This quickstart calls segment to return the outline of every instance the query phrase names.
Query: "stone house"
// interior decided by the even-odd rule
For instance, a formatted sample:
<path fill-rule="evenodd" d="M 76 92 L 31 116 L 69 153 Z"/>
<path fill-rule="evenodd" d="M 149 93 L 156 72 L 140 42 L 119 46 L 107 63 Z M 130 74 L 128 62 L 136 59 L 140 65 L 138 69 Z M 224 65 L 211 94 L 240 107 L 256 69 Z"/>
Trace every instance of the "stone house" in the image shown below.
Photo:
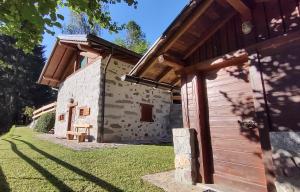
<path fill-rule="evenodd" d="M 175 173 L 177 181 L 188 183 L 201 183 L 223 191 L 240 192 L 281 192 L 300 191 L 300 120 L 299 116 L 300 102 L 300 13 L 299 1 L 290 0 L 191 0 L 184 8 L 162 35 L 124 79 L 130 82 L 142 82 L 152 86 L 159 80 L 162 74 L 167 74 L 162 81 L 165 88 L 170 87 L 181 89 L 183 120 L 184 129 L 174 129 Z"/>
<path fill-rule="evenodd" d="M 58 37 L 51 55 L 41 74 L 38 83 L 58 88 L 58 92 L 56 112 L 55 134 L 60 137 L 66 137 L 67 131 L 73 130 L 75 124 L 90 125 L 90 140 L 101 142 L 157 142 L 170 140 L 171 136 L 171 130 L 169 124 L 170 114 L 175 115 L 182 114 L 177 110 L 169 111 L 178 107 L 172 105 L 172 95 L 170 90 L 163 90 L 127 82 L 121 80 L 121 76 L 129 72 L 141 57 L 140 55 L 93 35 L 66 35 Z"/>

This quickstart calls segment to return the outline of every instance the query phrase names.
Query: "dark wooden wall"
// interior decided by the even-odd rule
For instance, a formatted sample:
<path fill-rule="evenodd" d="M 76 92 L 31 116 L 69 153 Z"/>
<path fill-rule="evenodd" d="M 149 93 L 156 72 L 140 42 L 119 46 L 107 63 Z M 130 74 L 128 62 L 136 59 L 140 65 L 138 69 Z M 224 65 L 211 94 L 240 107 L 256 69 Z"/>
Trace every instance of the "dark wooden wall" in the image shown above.
<path fill-rule="evenodd" d="M 300 29 L 300 25 L 299 0 L 272 0 L 264 2 L 253 4 L 252 13 L 252 23 L 254 27 L 251 33 L 247 34 L 248 35 L 243 34 L 241 26 L 242 22 L 241 16 L 238 14 L 235 16 L 226 24 L 211 37 L 207 41 L 204 45 L 197 49 L 187 60 L 189 64 L 193 64 L 212 58 L 223 55 L 229 52 L 239 49 L 251 46 L 251 45 L 279 36 L 296 31 Z"/>
<path fill-rule="evenodd" d="M 256 3 L 252 9 L 252 20 L 253 28 L 252 32 L 246 35 L 241 31 L 242 20 L 241 15 L 237 14 L 210 38 L 187 59 L 188 66 L 194 64 L 213 58 L 214 58 L 239 49 L 247 48 L 259 43 L 278 37 L 297 33 L 300 29 L 300 0 L 271 0 L 266 2 Z M 264 51 L 256 50 L 260 57 L 260 71 L 264 79 L 264 85 L 266 89 L 266 101 L 270 111 L 269 117 L 270 131 L 280 131 L 295 130 L 300 131 L 300 119 L 294 115 L 300 108 L 298 100 L 300 85 L 298 78 L 299 76 L 299 63 L 300 59 L 298 55 L 300 54 L 299 44 L 294 43 L 294 45 L 285 46 Z"/>

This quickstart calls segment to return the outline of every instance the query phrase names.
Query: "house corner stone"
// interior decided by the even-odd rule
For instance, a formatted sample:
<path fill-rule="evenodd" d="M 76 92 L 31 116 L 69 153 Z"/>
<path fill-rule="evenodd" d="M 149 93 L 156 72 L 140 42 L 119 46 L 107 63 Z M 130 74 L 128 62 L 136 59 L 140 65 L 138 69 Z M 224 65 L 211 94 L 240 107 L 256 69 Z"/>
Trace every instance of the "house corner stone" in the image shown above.
<path fill-rule="evenodd" d="M 182 183 L 189 184 L 195 184 L 196 182 L 196 169 L 195 162 L 196 164 L 195 154 L 195 150 L 194 146 L 195 142 L 194 137 L 195 139 L 195 134 L 194 129 L 184 128 L 176 128 L 172 130 L 173 134 L 174 151 L 175 155 L 175 180 Z"/>

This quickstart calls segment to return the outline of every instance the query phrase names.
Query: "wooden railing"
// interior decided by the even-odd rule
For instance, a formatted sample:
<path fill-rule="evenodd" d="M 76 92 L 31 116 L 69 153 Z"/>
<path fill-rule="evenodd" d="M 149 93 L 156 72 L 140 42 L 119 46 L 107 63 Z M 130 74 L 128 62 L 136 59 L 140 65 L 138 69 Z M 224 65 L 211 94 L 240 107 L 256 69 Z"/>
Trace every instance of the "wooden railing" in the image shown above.
<path fill-rule="evenodd" d="M 57 103 L 55 102 L 53 102 L 38 109 L 33 112 L 33 120 L 37 119 L 38 118 L 42 115 L 46 113 L 51 112 L 56 110 L 56 107 Z"/>

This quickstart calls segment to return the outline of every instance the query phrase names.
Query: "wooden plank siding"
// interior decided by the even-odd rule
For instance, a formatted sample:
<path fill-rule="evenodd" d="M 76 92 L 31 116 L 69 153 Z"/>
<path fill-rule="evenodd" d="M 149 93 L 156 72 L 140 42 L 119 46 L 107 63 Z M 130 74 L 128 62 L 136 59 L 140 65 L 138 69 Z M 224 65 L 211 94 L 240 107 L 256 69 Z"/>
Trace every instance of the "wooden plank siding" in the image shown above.
<path fill-rule="evenodd" d="M 242 20 L 240 15 L 237 15 L 232 18 L 211 37 L 188 58 L 187 59 L 187 63 L 190 65 L 206 60 L 225 54 L 244 47 L 248 47 L 254 44 L 276 37 L 299 30 L 300 26 L 299 3 L 295 0 L 270 0 L 265 2 L 257 3 L 253 6 L 255 6 L 252 10 L 252 23 L 254 27 L 251 33 L 246 35 L 243 33 L 241 28 Z"/>
<path fill-rule="evenodd" d="M 256 191 L 267 192 L 266 179 L 259 133 L 257 127 L 251 128 L 245 127 L 242 123 L 255 119 L 255 111 L 251 85 L 249 79 L 249 65 L 240 65 L 238 66 L 231 66 L 207 72 L 205 76 L 207 99 L 208 121 L 211 138 L 211 143 L 213 158 L 213 179 L 215 184 L 228 188 L 232 188 L 232 191 L 242 191 L 249 192 Z"/>

